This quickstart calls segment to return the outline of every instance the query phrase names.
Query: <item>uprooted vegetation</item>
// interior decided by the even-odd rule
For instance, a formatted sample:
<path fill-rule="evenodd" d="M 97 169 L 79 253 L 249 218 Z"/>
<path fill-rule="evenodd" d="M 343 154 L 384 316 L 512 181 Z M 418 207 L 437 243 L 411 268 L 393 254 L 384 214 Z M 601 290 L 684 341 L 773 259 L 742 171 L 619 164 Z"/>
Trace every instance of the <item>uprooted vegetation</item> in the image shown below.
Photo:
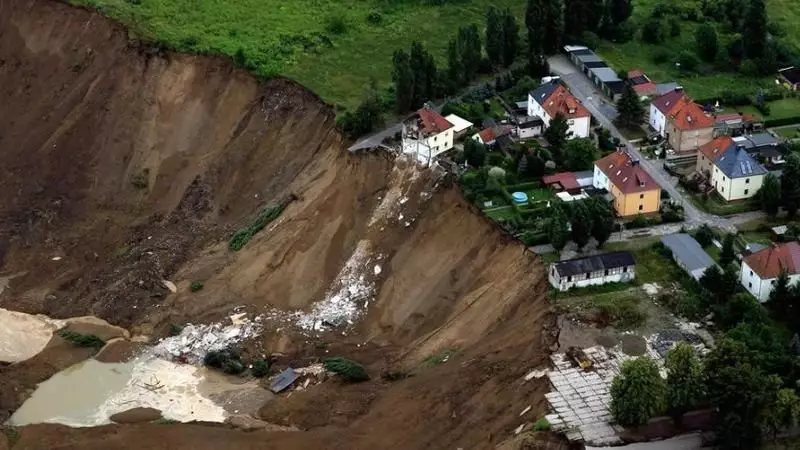
<path fill-rule="evenodd" d="M 58 334 L 65 340 L 77 346 L 98 349 L 102 348 L 106 343 L 99 337 L 93 334 L 84 334 L 69 330 L 63 330 Z"/>

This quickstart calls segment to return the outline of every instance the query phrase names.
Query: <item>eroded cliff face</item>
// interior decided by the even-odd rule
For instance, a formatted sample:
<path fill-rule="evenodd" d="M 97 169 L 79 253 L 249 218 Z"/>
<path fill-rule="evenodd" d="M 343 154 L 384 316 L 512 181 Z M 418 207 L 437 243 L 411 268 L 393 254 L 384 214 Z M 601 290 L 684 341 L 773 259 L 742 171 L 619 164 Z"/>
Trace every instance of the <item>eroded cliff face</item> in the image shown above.
<path fill-rule="evenodd" d="M 328 423 L 347 429 L 265 437 L 252 441 L 281 448 L 304 448 L 324 442 L 323 448 L 485 448 L 505 438 L 522 421 L 517 415 L 530 403 L 533 416 L 543 408 L 543 381 L 520 382 L 525 372 L 546 362 L 547 344 L 541 339 L 548 316 L 543 269 L 534 255 L 506 236 L 468 204 L 447 178 L 385 153 L 347 154 L 335 128 L 332 110 L 313 94 L 288 79 L 276 79 L 261 85 L 223 59 L 165 53 L 130 39 L 122 27 L 90 11 L 47 0 L 0 0 L 0 223 L 0 260 L 3 273 L 21 273 L 0 296 L 0 307 L 61 317 L 92 314 L 139 331 L 158 334 L 168 322 L 213 321 L 242 305 L 250 314 L 274 317 L 260 343 L 266 351 L 302 351 L 310 334 L 365 362 L 376 377 L 388 363 L 414 371 L 422 359 L 446 349 L 459 349 L 451 361 L 394 384 L 375 382 L 354 391 L 331 384 L 261 410 L 273 420 L 276 410 L 311 429 Z M 65 448 L 95 448 L 114 435 L 139 434 L 141 427 L 68 430 L 57 427 L 34 427 L 21 433 L 27 448 L 44 448 L 50 438 L 72 443 Z M 282 214 L 236 253 L 227 248 L 232 232 L 250 223 L 259 210 L 295 197 Z M 313 331 L 315 320 L 329 317 L 321 307 L 343 297 L 357 307 L 346 335 Z M 313 398 L 324 393 L 330 405 L 357 403 L 343 420 Z M 162 436 L 203 435 L 194 429 L 169 426 Z M 216 439 L 186 440 L 185 448 L 205 448 Z M 143 448 L 139 439 L 115 442 L 115 448 Z M 215 431 L 245 449 L 249 439 Z M 189 292 L 192 280 L 205 284 L 201 292 Z M 173 294 L 161 281 L 173 281 L 179 289 Z M 167 445 L 154 436 L 151 448 Z"/>

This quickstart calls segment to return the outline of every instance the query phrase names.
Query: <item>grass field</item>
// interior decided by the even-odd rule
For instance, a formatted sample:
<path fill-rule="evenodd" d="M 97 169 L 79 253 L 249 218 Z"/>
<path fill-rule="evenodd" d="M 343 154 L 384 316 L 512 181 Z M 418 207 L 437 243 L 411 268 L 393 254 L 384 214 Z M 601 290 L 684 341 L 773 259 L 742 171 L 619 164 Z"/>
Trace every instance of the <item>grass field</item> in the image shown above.
<path fill-rule="evenodd" d="M 778 128 L 774 129 L 775 132 L 781 136 L 791 139 L 800 138 L 800 125 L 793 126 Z"/>
<path fill-rule="evenodd" d="M 777 119 L 797 116 L 800 112 L 800 98 L 791 97 L 773 101 L 767 103 L 770 109 L 770 113 L 768 116 L 764 116 L 755 106 L 749 105 L 729 108 L 731 111 L 740 112 L 751 114 L 757 117 L 761 117 L 765 119 Z"/>
<path fill-rule="evenodd" d="M 390 84 L 392 54 L 396 49 L 409 47 L 413 40 L 420 40 L 444 66 L 447 42 L 455 36 L 459 26 L 476 23 L 483 29 L 486 10 L 490 5 L 512 8 L 522 24 L 525 3 L 511 0 L 459 0 L 436 6 L 420 0 L 346 0 L 342 1 L 298 0 L 281 1 L 275 0 L 142 0 L 138 5 L 126 0 L 71 0 L 77 4 L 96 7 L 106 14 L 131 26 L 145 37 L 162 41 L 180 50 L 201 53 L 218 53 L 233 56 L 241 49 L 257 75 L 267 77 L 281 74 L 294 79 L 317 93 L 330 103 L 351 107 L 359 103 L 372 76 L 384 87 Z M 371 24 L 366 18 L 373 12 L 378 12 L 382 19 L 380 24 Z"/>

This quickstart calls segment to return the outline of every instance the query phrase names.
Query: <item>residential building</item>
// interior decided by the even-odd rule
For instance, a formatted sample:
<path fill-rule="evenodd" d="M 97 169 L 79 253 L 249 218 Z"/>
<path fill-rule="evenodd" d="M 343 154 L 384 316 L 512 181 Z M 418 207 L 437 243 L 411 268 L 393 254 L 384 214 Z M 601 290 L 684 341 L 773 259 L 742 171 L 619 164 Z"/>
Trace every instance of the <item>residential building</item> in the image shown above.
<path fill-rule="evenodd" d="M 689 153 L 697 151 L 700 147 L 713 139 L 714 119 L 706 114 L 700 106 L 684 95 L 666 114 L 666 138 L 673 150 L 678 153 Z"/>
<path fill-rule="evenodd" d="M 784 155 L 779 146 L 778 139 L 770 133 L 756 133 L 735 137 L 733 140 L 737 146 L 744 148 L 750 155 L 765 163 L 772 165 L 779 165 L 785 163 Z"/>
<path fill-rule="evenodd" d="M 644 73 L 641 69 L 635 69 L 628 72 L 627 77 L 628 81 L 636 93 L 641 97 L 655 97 L 658 93 L 656 84 L 651 81 Z"/>
<path fill-rule="evenodd" d="M 733 145 L 713 162 L 714 166 L 711 175 L 710 183 L 721 196 L 727 201 L 746 199 L 754 196 L 762 186 L 764 178 L 768 171 L 750 156 L 744 148 Z"/>
<path fill-rule="evenodd" d="M 791 90 L 796 91 L 800 90 L 800 69 L 793 66 L 789 66 L 791 67 L 783 68 L 778 71 L 782 84 Z"/>
<path fill-rule="evenodd" d="M 487 146 L 492 146 L 495 144 L 497 137 L 495 133 L 495 128 L 485 128 L 472 136 L 472 139 L 478 142 Z"/>
<path fill-rule="evenodd" d="M 551 264 L 548 277 L 550 284 L 559 291 L 566 291 L 574 287 L 581 287 L 604 284 L 612 282 L 629 282 L 635 279 L 635 260 L 632 254 L 626 251 L 613 252 L 561 261 Z"/>
<path fill-rule="evenodd" d="M 684 233 L 679 233 L 665 236 L 660 239 L 665 247 L 669 248 L 675 263 L 695 279 L 699 280 L 708 268 L 717 265 L 714 261 L 700 245 L 691 235 Z"/>
<path fill-rule="evenodd" d="M 524 120 L 519 122 L 517 125 L 517 135 L 520 140 L 530 139 L 542 135 L 544 122 L 541 118 L 537 116 L 532 117 L 528 117 Z"/>
<path fill-rule="evenodd" d="M 445 117 L 446 120 L 453 125 L 454 139 L 457 139 L 465 135 L 468 131 L 473 125 L 472 123 L 467 120 L 460 117 L 455 114 L 451 114 Z"/>
<path fill-rule="evenodd" d="M 768 247 L 744 257 L 741 264 L 740 281 L 745 288 L 761 302 L 767 301 L 775 283 L 779 275 L 785 270 L 789 276 L 790 284 L 796 283 L 800 278 L 800 243 L 793 241 L 779 244 L 774 243 Z"/>
<path fill-rule="evenodd" d="M 535 90 L 529 93 L 528 110 L 528 116 L 537 116 L 543 120 L 543 129 L 547 128 L 553 118 L 560 114 L 567 120 L 569 139 L 589 137 L 591 116 L 588 110 L 563 86 L 559 84 L 557 79 L 541 86 Z"/>
<path fill-rule="evenodd" d="M 594 167 L 593 186 L 598 189 L 606 189 L 614 199 L 613 203 L 615 211 L 619 216 L 624 217 L 658 212 L 660 207 L 661 188 L 641 166 L 638 160 L 633 158 L 625 150 L 618 150 L 595 162 Z"/>
<path fill-rule="evenodd" d="M 649 124 L 651 128 L 659 133 L 662 137 L 666 137 L 666 117 L 672 107 L 685 95 L 682 89 L 678 87 L 661 95 L 653 100 L 650 105 L 649 118 Z"/>
<path fill-rule="evenodd" d="M 418 154 L 420 158 L 429 160 L 453 148 L 455 126 L 437 112 L 426 105 L 404 122 L 403 141 L 404 152 Z"/>
<path fill-rule="evenodd" d="M 715 138 L 710 142 L 700 147 L 698 154 L 696 165 L 696 171 L 709 180 L 711 177 L 711 172 L 713 168 L 713 163 L 725 152 L 734 145 L 734 139 L 728 136 L 722 136 Z"/>

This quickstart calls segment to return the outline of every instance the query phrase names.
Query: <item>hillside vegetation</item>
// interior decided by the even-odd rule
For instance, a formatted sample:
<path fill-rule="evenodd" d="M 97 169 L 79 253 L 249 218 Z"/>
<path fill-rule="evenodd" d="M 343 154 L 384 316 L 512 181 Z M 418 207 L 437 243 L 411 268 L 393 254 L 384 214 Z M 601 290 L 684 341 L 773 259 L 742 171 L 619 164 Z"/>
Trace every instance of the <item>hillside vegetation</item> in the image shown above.
<path fill-rule="evenodd" d="M 258 76 L 267 77 L 278 75 L 288 76 L 314 91 L 330 103 L 351 108 L 358 104 L 372 77 L 384 88 L 391 83 L 392 55 L 395 50 L 409 47 L 412 41 L 419 40 L 437 58 L 444 61 L 448 41 L 455 36 L 460 25 L 475 23 L 484 26 L 486 12 L 489 6 L 510 7 L 522 21 L 525 1 L 501 0 L 352 0 L 336 1 L 302 0 L 279 1 L 275 0 L 72 0 L 76 4 L 97 8 L 101 12 L 125 23 L 146 38 L 156 40 L 180 51 L 195 53 L 220 53 L 232 57 Z"/>

